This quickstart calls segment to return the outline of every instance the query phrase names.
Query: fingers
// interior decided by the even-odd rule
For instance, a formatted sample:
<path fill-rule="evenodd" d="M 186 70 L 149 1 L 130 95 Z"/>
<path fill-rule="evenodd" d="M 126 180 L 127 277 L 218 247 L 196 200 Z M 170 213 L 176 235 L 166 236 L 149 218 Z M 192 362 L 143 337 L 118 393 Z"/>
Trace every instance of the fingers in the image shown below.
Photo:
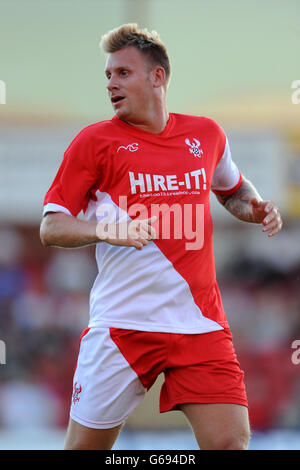
<path fill-rule="evenodd" d="M 147 219 L 145 219 L 146 222 L 147 220 L 150 224 L 156 222 L 157 218 L 157 216 L 153 216 Z"/>
<path fill-rule="evenodd" d="M 259 200 L 256 198 L 252 198 L 250 201 L 254 210 L 257 212 L 255 213 L 268 213 L 275 207 L 275 203 L 272 201 L 265 201 Z"/>
<path fill-rule="evenodd" d="M 157 216 L 154 216 L 149 219 L 148 220 L 147 230 L 151 237 L 151 239 L 155 239 L 156 237 L 156 232 L 152 224 L 156 222 L 157 218 Z"/>
<path fill-rule="evenodd" d="M 141 250 L 145 245 L 145 240 L 144 242 L 141 238 L 141 240 L 132 240 L 131 242 L 131 246 L 139 250 Z"/>
<path fill-rule="evenodd" d="M 147 219 L 136 221 L 140 223 L 139 224 L 140 233 L 143 233 L 147 239 L 151 240 L 152 239 L 156 238 L 156 232 L 154 228 L 151 224 L 152 224 L 157 220 L 157 216 L 153 216 L 153 217 Z"/>
<path fill-rule="evenodd" d="M 140 237 L 142 238 L 132 239 L 131 238 L 132 246 L 134 247 L 139 250 L 140 250 L 149 243 L 150 239 Z"/>
<path fill-rule="evenodd" d="M 253 197 L 250 201 L 252 205 L 253 209 L 253 213 L 254 219 L 257 223 L 262 223 L 263 226 L 262 231 L 268 233 L 268 237 L 272 237 L 280 231 L 282 227 L 282 220 L 278 209 L 273 201 L 259 201 L 257 198 Z"/>
<path fill-rule="evenodd" d="M 262 223 L 264 226 L 262 230 L 264 232 L 269 232 L 267 237 L 271 237 L 278 233 L 281 230 L 283 223 L 278 209 L 273 202 L 274 201 L 268 201 L 264 209 L 267 214 L 267 216 L 263 219 Z"/>
<path fill-rule="evenodd" d="M 146 246 L 150 240 L 156 238 L 156 232 L 151 223 L 154 223 L 157 219 L 156 215 L 152 217 L 147 219 L 141 220 L 136 219 L 130 222 L 128 230 L 130 240 L 133 240 L 133 246 L 139 250 Z"/>
<path fill-rule="evenodd" d="M 264 210 L 266 213 L 270 213 L 271 211 L 276 210 L 278 213 L 278 210 L 273 201 L 267 201 L 265 204 Z"/>
<path fill-rule="evenodd" d="M 258 199 L 253 197 L 250 201 L 252 206 L 252 212 L 253 222 L 260 223 L 262 223 L 264 219 L 270 210 L 271 205 L 271 201 L 262 201 Z"/>

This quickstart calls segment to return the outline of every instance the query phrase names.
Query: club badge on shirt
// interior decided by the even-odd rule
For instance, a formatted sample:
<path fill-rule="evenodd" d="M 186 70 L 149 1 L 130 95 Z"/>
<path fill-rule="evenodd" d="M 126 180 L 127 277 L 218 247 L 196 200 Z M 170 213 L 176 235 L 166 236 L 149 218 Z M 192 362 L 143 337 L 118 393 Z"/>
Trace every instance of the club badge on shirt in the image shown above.
<path fill-rule="evenodd" d="M 200 148 L 199 148 L 201 144 L 200 143 L 196 138 L 193 138 L 193 142 L 191 143 L 189 139 L 187 137 L 184 142 L 190 147 L 189 150 L 195 157 L 199 157 L 203 156 L 203 150 Z"/>

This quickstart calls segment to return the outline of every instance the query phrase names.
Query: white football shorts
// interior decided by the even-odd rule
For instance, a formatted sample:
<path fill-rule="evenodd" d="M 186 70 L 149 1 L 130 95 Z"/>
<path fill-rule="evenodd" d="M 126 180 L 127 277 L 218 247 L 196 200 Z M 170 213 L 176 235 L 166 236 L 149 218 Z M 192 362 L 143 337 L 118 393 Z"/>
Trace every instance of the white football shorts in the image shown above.
<path fill-rule="evenodd" d="M 70 415 L 73 420 L 87 427 L 98 429 L 103 429 L 115 427 L 123 423 L 144 397 L 146 391 L 137 375 L 124 357 L 111 337 L 109 328 L 93 328 L 84 330 L 81 338 L 78 359 L 73 381 L 73 391 Z"/>

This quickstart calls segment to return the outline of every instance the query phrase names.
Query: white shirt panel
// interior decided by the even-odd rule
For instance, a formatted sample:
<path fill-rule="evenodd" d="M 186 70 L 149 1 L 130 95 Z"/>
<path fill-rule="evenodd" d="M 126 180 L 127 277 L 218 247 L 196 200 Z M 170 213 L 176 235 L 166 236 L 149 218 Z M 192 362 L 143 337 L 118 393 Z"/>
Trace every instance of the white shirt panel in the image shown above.
<path fill-rule="evenodd" d="M 239 180 L 240 173 L 236 165 L 232 159 L 229 144 L 226 136 L 226 142 L 224 152 L 215 170 L 213 175 L 211 189 L 218 191 L 227 191 L 235 187 Z"/>

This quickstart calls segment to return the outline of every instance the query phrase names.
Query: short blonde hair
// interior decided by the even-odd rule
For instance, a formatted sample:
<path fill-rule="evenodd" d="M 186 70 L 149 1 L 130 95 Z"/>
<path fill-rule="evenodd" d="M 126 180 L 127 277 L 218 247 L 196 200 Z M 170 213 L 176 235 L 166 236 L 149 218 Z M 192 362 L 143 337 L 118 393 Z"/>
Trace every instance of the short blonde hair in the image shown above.
<path fill-rule="evenodd" d="M 164 68 L 166 77 L 165 85 L 168 85 L 171 74 L 171 67 L 166 47 L 155 30 L 150 32 L 146 29 L 139 29 L 136 23 L 128 23 L 114 29 L 102 36 L 100 43 L 100 48 L 106 53 L 112 53 L 127 47 L 134 47 L 144 54 L 153 65 L 158 65 Z"/>

